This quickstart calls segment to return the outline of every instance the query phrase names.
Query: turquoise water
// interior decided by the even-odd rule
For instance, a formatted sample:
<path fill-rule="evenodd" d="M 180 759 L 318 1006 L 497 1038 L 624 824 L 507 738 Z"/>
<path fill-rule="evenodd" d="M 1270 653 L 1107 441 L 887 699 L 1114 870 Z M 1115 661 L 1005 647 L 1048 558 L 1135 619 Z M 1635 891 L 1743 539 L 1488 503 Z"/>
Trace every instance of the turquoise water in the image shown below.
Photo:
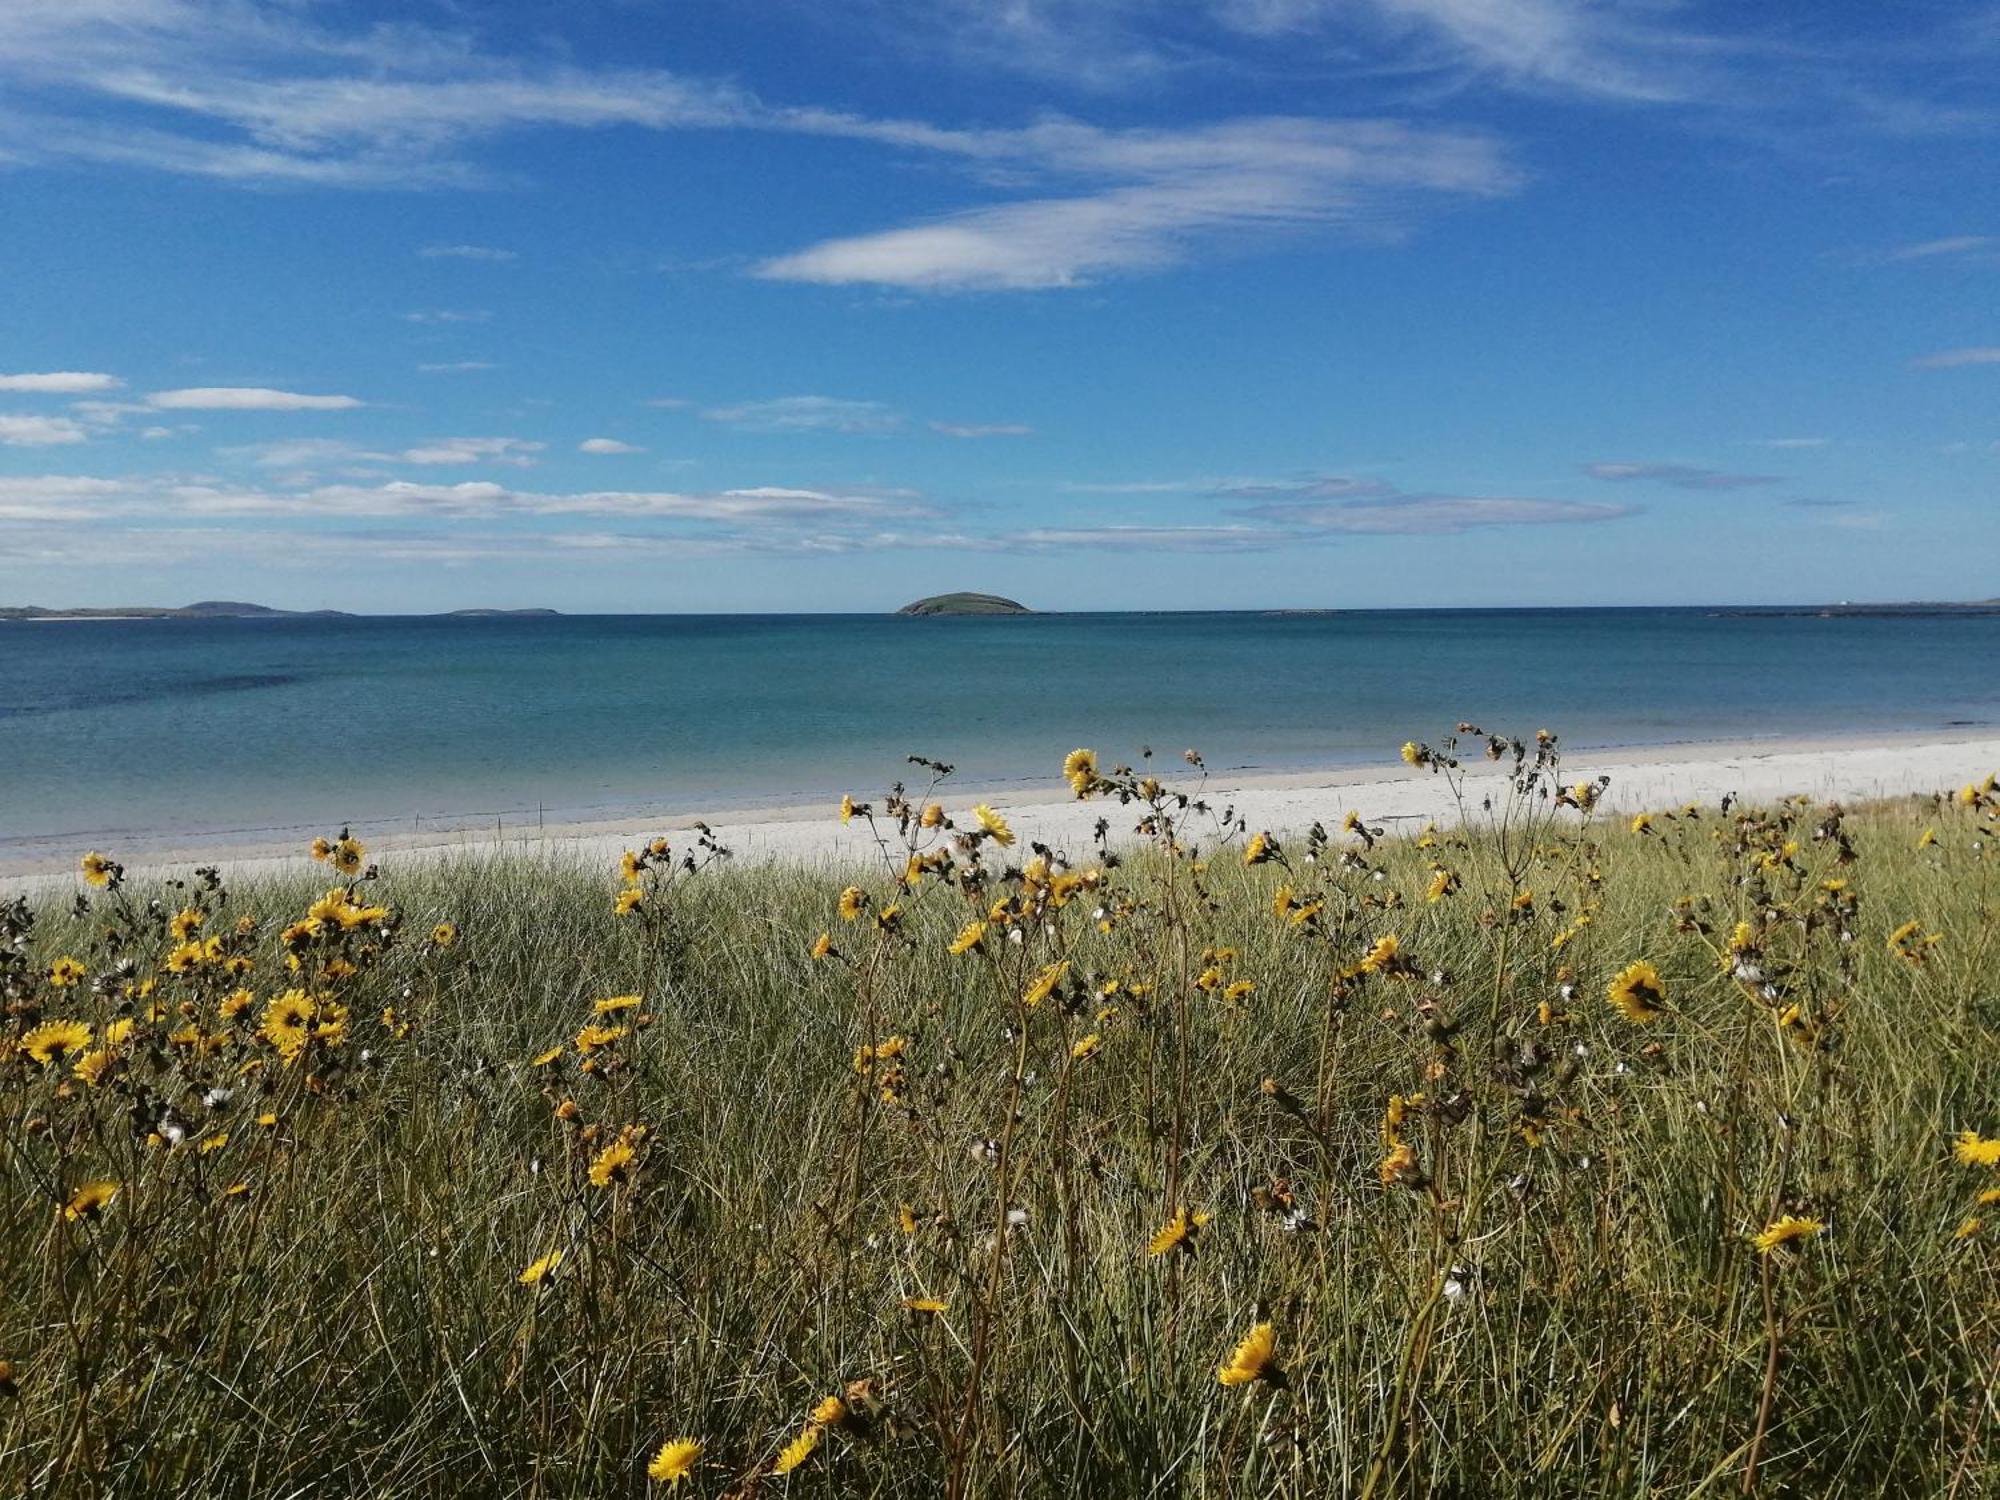
<path fill-rule="evenodd" d="M 1391 759 L 1405 737 L 1434 737 L 1462 717 L 1511 733 L 1552 726 L 1574 747 L 1995 724 L 2000 717 L 2000 618 L 1939 615 L 1845 618 L 1671 610 L 1371 611 L 1285 618 L 1254 614 L 1091 614 L 999 619 L 791 616 L 153 621 L 0 624 L 0 849 L 151 833 L 224 834 L 355 824 L 557 820 L 649 810 L 695 813 L 880 790 L 914 752 L 956 764 L 967 783 L 1057 789 L 1060 757 L 1078 743 L 1126 760 L 1147 744 L 1171 759 L 1195 745 L 1216 769 L 1297 769 Z"/>

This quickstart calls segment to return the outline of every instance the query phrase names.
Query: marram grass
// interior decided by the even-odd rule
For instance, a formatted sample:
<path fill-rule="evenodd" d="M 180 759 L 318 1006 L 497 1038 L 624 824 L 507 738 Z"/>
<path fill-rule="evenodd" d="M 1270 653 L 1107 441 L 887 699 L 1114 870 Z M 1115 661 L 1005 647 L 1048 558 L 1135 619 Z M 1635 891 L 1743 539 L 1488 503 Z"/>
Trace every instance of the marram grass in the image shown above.
<path fill-rule="evenodd" d="M 1493 744 L 1515 791 L 1451 829 L 1386 833 L 1359 811 L 1303 838 L 1272 836 L 1187 793 L 1077 754 L 1063 772 L 1105 810 L 1112 848 L 1033 849 L 994 807 L 953 823 L 924 791 L 841 808 L 881 835 L 880 866 L 828 875 L 640 844 L 615 872 L 501 858 L 377 867 L 351 838 L 323 840 L 320 882 L 140 884 L 103 854 L 84 859 L 77 893 L 0 906 L 0 1494 L 48 1496 L 1320 1496 L 1993 1495 L 2000 1199 L 2000 804 L 1991 781 L 1936 800 L 1848 811 L 1803 802 L 1594 815 L 1601 783 L 1566 785 L 1548 738 Z M 1404 758 L 1458 786 L 1457 737 Z"/>

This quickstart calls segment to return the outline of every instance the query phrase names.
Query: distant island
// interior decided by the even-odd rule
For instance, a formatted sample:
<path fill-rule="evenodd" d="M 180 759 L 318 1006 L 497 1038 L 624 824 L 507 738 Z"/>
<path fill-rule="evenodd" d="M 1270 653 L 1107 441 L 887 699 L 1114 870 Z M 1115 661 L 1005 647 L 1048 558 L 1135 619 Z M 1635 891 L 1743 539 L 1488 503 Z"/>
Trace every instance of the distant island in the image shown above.
<path fill-rule="evenodd" d="M 1028 615 L 1035 612 L 1019 602 L 1000 596 L 974 592 L 954 592 L 924 598 L 903 606 L 896 614 L 912 616 L 946 616 Z"/>
<path fill-rule="evenodd" d="M 83 607 L 56 610 L 37 606 L 0 607 L 0 621 L 186 619 L 358 618 L 351 612 L 327 609 L 303 611 L 289 610 L 240 601 L 201 601 L 181 607 L 137 606 Z M 552 609 L 515 609 L 469 608 L 444 612 L 440 617 L 453 618 L 550 617 L 560 613 Z"/>

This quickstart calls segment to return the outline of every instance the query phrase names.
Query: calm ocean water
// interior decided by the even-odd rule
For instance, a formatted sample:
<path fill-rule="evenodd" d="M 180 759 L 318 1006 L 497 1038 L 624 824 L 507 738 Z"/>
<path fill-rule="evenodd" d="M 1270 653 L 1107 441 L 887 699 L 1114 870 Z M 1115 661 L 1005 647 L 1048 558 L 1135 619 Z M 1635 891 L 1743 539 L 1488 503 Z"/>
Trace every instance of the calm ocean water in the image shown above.
<path fill-rule="evenodd" d="M 1358 612 L 1323 616 L 1113 614 L 974 619 L 820 616 L 152 621 L 0 624 L 0 848 L 56 836 L 112 843 L 121 832 L 226 833 L 383 822 L 533 820 L 780 804 L 881 789 L 914 752 L 955 763 L 969 785 L 1028 780 L 1055 791 L 1060 757 L 1078 743 L 1123 760 L 1148 743 L 1169 759 L 1195 745 L 1217 769 L 1295 769 L 1391 759 L 1405 737 L 1434 737 L 1461 717 L 1520 734 L 1549 725 L 1573 747 L 1992 724 L 2000 718 L 2000 617 L 1826 618 L 1673 610 Z"/>

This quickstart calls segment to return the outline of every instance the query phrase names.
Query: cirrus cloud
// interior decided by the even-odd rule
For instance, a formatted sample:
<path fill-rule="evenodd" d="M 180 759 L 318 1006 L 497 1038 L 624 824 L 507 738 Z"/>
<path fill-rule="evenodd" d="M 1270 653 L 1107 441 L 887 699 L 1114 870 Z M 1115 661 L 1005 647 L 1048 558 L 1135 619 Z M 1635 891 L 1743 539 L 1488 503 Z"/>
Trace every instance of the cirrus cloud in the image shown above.
<path fill-rule="evenodd" d="M 305 394 L 262 387 L 199 387 L 154 392 L 147 396 L 146 404 L 154 409 L 232 411 L 275 411 L 346 410 L 362 407 L 365 403 L 353 396 Z"/>

